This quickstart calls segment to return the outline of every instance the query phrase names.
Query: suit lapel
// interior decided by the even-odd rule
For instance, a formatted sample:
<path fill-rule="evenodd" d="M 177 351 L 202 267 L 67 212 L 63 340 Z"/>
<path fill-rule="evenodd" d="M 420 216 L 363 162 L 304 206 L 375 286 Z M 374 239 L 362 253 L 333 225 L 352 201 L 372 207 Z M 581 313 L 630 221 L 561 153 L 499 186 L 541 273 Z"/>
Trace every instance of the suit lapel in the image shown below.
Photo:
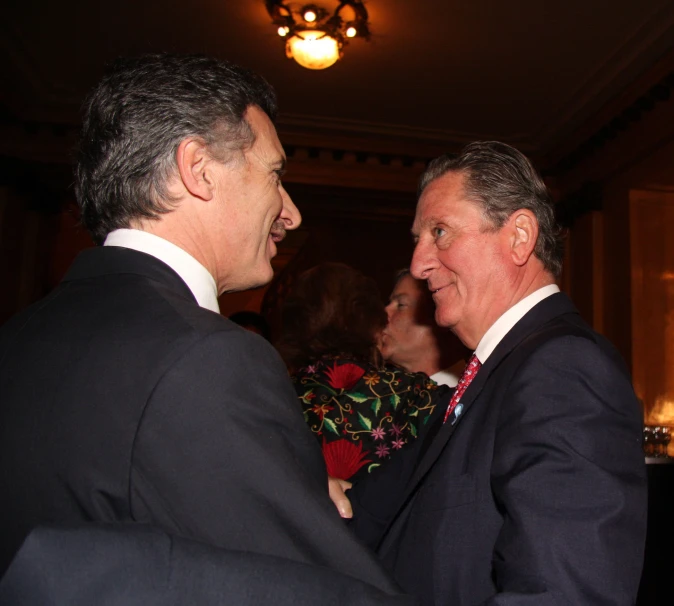
<path fill-rule="evenodd" d="M 468 413 L 485 386 L 489 378 L 507 357 L 521 342 L 546 323 L 563 314 L 578 312 L 564 293 L 557 293 L 546 298 L 531 309 L 505 336 L 482 366 L 461 398 L 455 410 L 445 423 L 441 426 L 434 436 L 429 436 L 430 443 L 422 456 L 404 492 L 403 506 L 407 503 L 419 484 L 436 462 L 446 446 L 451 436 Z"/>

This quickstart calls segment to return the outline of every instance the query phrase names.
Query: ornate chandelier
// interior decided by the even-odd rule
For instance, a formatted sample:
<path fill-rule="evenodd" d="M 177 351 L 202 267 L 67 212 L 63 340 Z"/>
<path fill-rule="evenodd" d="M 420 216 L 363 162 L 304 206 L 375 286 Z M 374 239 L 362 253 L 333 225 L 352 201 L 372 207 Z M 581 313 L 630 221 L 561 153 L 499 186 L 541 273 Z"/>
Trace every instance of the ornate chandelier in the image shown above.
<path fill-rule="evenodd" d="M 341 0 L 335 11 L 331 14 L 325 9 L 314 4 L 309 4 L 296 8 L 282 0 L 266 0 L 266 6 L 279 35 L 286 39 L 286 55 L 307 69 L 324 69 L 334 64 L 342 55 L 342 50 L 351 38 L 360 37 L 368 40 L 370 35 L 368 20 L 368 14 L 362 0 Z"/>

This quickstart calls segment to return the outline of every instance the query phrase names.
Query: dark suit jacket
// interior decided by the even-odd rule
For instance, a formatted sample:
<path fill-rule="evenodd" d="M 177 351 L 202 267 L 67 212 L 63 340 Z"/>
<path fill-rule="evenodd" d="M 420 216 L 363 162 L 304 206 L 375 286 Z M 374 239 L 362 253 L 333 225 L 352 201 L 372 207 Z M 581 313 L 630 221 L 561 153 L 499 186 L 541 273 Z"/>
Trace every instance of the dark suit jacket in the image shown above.
<path fill-rule="evenodd" d="M 540 302 L 513 327 L 486 361 L 461 399 L 463 414 L 435 424 L 436 435 L 399 458 L 398 469 L 382 470 L 382 476 L 355 487 L 351 494 L 356 510 L 355 530 L 374 545 L 404 590 L 420 597 L 425 605 L 593 606 L 634 604 L 642 566 L 646 521 L 646 486 L 642 439 L 642 416 L 623 363 L 611 345 L 583 322 L 566 296 L 558 293 Z M 382 500 L 396 503 L 387 510 L 393 515 L 381 520 Z"/>
<path fill-rule="evenodd" d="M 170 535 L 158 529 L 135 524 L 126 524 L 61 528 L 39 527 L 31 532 L 0 583 L 0 606 L 218 606 L 343 606 L 410 606 L 412 599 L 401 596 L 391 596 L 361 581 L 327 568 L 278 557 L 248 552 L 227 550 Z"/>
<path fill-rule="evenodd" d="M 326 472 L 318 443 L 306 427 L 292 386 L 278 354 L 264 339 L 197 305 L 189 289 L 174 271 L 154 257 L 125 248 L 103 247 L 82 252 L 56 291 L 0 328 L 0 574 L 32 527 L 48 522 L 131 521 L 153 524 L 169 531 L 222 547 L 274 555 L 302 562 L 327 566 L 393 592 L 394 587 L 371 555 L 347 531 L 328 497 Z"/>

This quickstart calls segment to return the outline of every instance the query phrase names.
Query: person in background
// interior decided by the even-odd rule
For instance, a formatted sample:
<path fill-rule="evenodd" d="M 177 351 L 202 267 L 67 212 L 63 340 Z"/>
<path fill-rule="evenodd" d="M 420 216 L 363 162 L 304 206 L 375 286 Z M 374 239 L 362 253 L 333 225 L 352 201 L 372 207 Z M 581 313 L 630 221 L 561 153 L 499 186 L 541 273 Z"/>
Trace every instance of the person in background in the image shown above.
<path fill-rule="evenodd" d="M 270 328 L 268 323 L 264 317 L 259 313 L 251 311 L 239 311 L 229 315 L 229 320 L 242 327 L 263 337 L 268 341 L 270 340 Z"/>
<path fill-rule="evenodd" d="M 161 530 L 222 548 L 251 552 L 330 568 L 395 594 L 396 588 L 372 556 L 348 532 L 328 496 L 328 480 L 319 447 L 303 421 L 285 366 L 270 344 L 219 315 L 217 295 L 266 285 L 274 275 L 270 262 L 287 230 L 296 229 L 302 218 L 280 181 L 286 159 L 273 123 L 277 108 L 274 90 L 258 75 L 229 63 L 201 56 L 152 55 L 117 61 L 86 101 L 76 175 L 76 190 L 83 221 L 98 246 L 81 252 L 55 291 L 2 326 L 0 336 L 0 574 L 31 529 L 47 522 L 69 525 L 85 522 L 133 522 L 158 526 Z"/>
<path fill-rule="evenodd" d="M 425 431 L 438 403 L 447 401 L 448 388 L 434 384 L 423 372 L 411 373 L 402 369 L 386 367 L 377 348 L 376 337 L 387 322 L 383 304 L 374 280 L 346 265 L 338 263 L 323 263 L 301 274 L 284 302 L 282 310 L 282 335 L 277 346 L 291 373 L 305 418 L 311 430 L 321 444 L 329 476 L 357 483 L 379 467 L 384 466 L 420 434 Z"/>
<path fill-rule="evenodd" d="M 434 320 L 435 307 L 430 293 L 425 283 L 412 277 L 408 268 L 398 273 L 386 310 L 388 321 L 380 336 L 379 345 L 380 352 L 386 361 L 399 366 L 410 372 L 424 372 L 436 383 L 455 387 L 462 372 L 465 367 L 469 352 L 466 348 L 451 331 L 439 327 Z"/>

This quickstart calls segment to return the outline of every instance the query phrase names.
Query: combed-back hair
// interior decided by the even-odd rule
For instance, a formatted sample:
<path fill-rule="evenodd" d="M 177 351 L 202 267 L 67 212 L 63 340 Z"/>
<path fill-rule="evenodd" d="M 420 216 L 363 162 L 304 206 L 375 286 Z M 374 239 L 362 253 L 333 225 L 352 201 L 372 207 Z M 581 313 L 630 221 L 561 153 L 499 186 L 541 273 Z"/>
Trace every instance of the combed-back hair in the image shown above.
<path fill-rule="evenodd" d="M 557 277 L 561 274 L 563 255 L 563 242 L 560 229 L 555 219 L 554 206 L 547 187 L 530 162 L 523 154 L 511 146 L 498 142 L 471 142 L 458 155 L 446 154 L 432 161 L 420 179 L 419 196 L 431 182 L 450 172 L 464 174 L 464 191 L 466 198 L 480 205 L 486 220 L 493 229 L 500 229 L 514 212 L 520 209 L 528 209 L 534 214 L 538 222 L 539 232 L 534 253 L 553 276 Z"/>
<path fill-rule="evenodd" d="M 328 262 L 316 266 L 302 273 L 283 303 L 282 310 L 282 333 L 277 348 L 291 371 L 301 368 L 325 355 L 345 355 L 363 363 L 382 365 L 382 360 L 376 345 L 376 336 L 386 324 L 386 316 L 382 299 L 375 281 L 347 265 L 340 263 Z"/>
<path fill-rule="evenodd" d="M 234 152 L 242 150 L 254 142 L 254 133 L 243 117 L 248 107 L 257 105 L 274 121 L 277 109 L 275 92 L 263 78 L 248 70 L 226 62 L 199 55 L 156 54 L 117 60 L 87 98 L 83 108 L 83 120 L 75 172 L 75 188 L 83 222 L 99 245 L 110 231 L 126 227 L 135 219 L 155 219 L 171 210 L 173 201 L 168 192 L 168 181 L 176 169 L 176 152 L 181 140 L 194 136 L 204 140 L 214 158 L 225 163 Z"/>

